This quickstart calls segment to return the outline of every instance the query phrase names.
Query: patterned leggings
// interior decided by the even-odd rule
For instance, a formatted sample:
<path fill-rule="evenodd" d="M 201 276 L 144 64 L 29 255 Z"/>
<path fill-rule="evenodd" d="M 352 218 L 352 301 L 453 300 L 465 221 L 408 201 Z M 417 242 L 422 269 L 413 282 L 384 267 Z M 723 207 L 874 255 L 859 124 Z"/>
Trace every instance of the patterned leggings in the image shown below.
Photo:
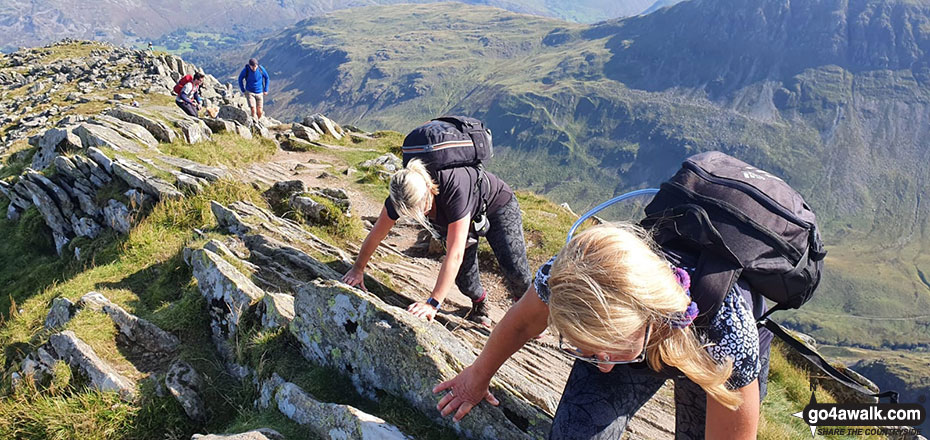
<path fill-rule="evenodd" d="M 509 202 L 494 212 L 487 215 L 490 227 L 485 237 L 491 247 L 503 273 L 507 287 L 513 296 L 521 296 L 526 290 L 532 280 L 532 274 L 528 266 L 525 243 L 522 226 L 522 218 L 520 208 L 516 198 L 512 197 Z M 474 301 L 484 298 L 484 290 L 480 282 L 477 255 L 478 245 L 473 245 L 465 249 L 462 263 L 454 282 L 461 292 Z"/>
<path fill-rule="evenodd" d="M 549 440 L 585 439 L 620 440 L 630 419 L 663 385 L 667 377 L 653 372 L 643 365 L 617 365 L 608 373 L 602 373 L 594 365 L 581 361 L 575 361 L 554 419 Z M 676 439 L 703 439 L 705 431 L 706 395 L 699 385 L 684 377 L 674 379 L 675 391 Z M 760 399 L 765 396 L 768 371 L 769 345 L 772 339 L 770 334 L 760 348 L 762 368 L 759 374 Z"/>

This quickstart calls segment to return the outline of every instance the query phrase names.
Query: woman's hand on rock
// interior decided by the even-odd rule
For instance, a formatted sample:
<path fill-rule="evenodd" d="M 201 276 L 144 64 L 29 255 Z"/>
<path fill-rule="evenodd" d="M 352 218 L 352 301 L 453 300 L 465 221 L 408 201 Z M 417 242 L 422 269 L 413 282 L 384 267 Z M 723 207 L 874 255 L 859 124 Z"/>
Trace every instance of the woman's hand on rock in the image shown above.
<path fill-rule="evenodd" d="M 498 406 L 499 402 L 489 391 L 490 377 L 484 378 L 471 367 L 467 367 L 456 377 L 440 384 L 433 388 L 433 394 L 448 390 L 447 394 L 439 401 L 437 408 L 444 417 L 454 413 L 453 420 L 458 422 L 483 400 L 494 406 Z"/>
<path fill-rule="evenodd" d="M 348 285 L 360 288 L 362 290 L 367 292 L 364 282 L 364 270 L 360 270 L 353 267 L 342 277 L 342 281 Z"/>

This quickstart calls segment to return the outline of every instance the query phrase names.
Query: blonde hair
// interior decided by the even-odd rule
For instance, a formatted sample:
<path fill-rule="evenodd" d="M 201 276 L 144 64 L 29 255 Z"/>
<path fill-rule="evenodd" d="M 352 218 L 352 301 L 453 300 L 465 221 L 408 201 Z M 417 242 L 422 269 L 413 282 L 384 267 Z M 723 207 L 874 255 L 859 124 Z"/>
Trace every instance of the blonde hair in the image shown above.
<path fill-rule="evenodd" d="M 405 168 L 398 171 L 391 177 L 389 188 L 389 197 L 398 214 L 412 218 L 436 236 L 436 232 L 426 219 L 425 212 L 431 209 L 433 197 L 438 194 L 438 186 L 433 180 L 422 161 L 418 159 L 410 160 Z"/>
<path fill-rule="evenodd" d="M 734 410 L 743 402 L 738 392 L 726 388 L 725 384 L 732 371 L 732 361 L 719 365 L 709 354 L 690 326 L 683 329 L 671 328 L 669 319 L 673 314 L 685 311 L 691 301 L 679 284 L 675 275 L 644 230 L 629 224 L 606 224 L 593 227 L 577 235 L 560 252 L 550 270 L 549 325 L 569 341 L 588 347 L 610 347 L 647 326 L 652 325 L 650 338 L 645 347 L 648 365 L 657 372 L 664 364 L 678 369 L 722 405 Z"/>

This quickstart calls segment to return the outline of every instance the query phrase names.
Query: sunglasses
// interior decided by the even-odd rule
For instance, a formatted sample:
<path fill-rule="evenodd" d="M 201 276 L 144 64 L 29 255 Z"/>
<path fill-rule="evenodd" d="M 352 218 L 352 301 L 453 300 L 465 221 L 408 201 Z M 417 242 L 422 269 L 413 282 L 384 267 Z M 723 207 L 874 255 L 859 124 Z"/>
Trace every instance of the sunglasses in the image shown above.
<path fill-rule="evenodd" d="M 595 365 L 617 365 L 638 363 L 643 362 L 646 358 L 646 349 L 651 331 L 651 325 L 647 326 L 643 342 L 643 350 L 634 359 L 621 361 L 603 360 L 598 359 L 596 356 L 586 356 L 577 348 L 570 346 L 564 344 L 562 336 L 559 337 L 559 348 L 562 353 L 574 359 L 586 362 Z"/>

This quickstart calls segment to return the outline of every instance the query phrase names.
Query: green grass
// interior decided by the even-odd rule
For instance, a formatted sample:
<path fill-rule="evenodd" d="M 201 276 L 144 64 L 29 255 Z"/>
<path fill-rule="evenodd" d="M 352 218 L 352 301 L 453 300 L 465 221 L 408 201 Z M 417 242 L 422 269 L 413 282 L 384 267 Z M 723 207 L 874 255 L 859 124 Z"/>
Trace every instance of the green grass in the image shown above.
<path fill-rule="evenodd" d="M 251 139 L 245 139 L 237 134 L 229 133 L 219 133 L 213 135 L 213 140 L 191 144 L 186 143 L 183 139 L 179 139 L 172 143 L 159 143 L 159 149 L 166 154 L 183 158 L 209 165 L 225 165 L 235 167 L 250 163 L 266 160 L 274 154 L 277 148 L 273 141 L 258 137 Z"/>

